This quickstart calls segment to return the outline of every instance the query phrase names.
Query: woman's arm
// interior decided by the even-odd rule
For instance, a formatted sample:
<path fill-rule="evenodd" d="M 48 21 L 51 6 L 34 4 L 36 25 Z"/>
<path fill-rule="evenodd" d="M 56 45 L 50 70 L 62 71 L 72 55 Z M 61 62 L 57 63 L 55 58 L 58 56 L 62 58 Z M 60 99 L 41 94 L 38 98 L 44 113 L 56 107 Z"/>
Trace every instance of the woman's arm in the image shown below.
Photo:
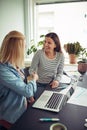
<path fill-rule="evenodd" d="M 0 85 L 7 88 L 8 89 L 10 89 L 15 92 L 19 94 L 20 95 L 22 95 L 28 98 L 32 96 L 33 96 L 37 89 L 36 80 L 33 80 L 28 83 L 29 84 L 24 83 L 24 82 L 20 76 L 19 76 L 18 72 L 15 71 L 17 70 L 13 71 L 15 70 L 12 71 L 6 68 L 1 68 L 0 66 Z"/>
<path fill-rule="evenodd" d="M 54 76 L 54 80 L 60 81 L 63 74 L 64 64 L 64 55 L 62 53 L 60 57 L 60 62 L 57 69 L 57 73 L 55 77 Z"/>
<path fill-rule="evenodd" d="M 63 73 L 64 63 L 64 57 L 62 53 L 60 56 L 57 57 L 61 57 L 57 59 L 59 59 L 58 63 L 59 61 L 57 69 L 57 73 L 54 75 L 54 79 L 53 80 L 50 84 L 51 87 L 54 88 L 58 87 L 59 85 L 59 83 L 61 79 Z"/>

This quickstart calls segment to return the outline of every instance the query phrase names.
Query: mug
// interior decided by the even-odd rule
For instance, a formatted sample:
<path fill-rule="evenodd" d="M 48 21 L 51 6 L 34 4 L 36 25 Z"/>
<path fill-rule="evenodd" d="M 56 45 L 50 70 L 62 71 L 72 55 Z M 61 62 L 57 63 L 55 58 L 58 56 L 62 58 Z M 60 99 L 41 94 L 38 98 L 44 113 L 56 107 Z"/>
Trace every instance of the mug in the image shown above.
<path fill-rule="evenodd" d="M 55 123 L 50 126 L 50 130 L 67 130 L 66 126 L 64 124 L 60 123 Z"/>

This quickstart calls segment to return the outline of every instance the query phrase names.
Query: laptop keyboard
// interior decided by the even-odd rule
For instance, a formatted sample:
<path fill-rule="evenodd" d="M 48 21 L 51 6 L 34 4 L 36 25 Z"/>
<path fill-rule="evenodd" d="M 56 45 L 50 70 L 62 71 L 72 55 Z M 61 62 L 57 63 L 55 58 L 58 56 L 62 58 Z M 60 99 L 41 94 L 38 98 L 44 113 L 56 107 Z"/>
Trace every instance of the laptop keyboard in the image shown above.
<path fill-rule="evenodd" d="M 63 95 L 62 94 L 54 93 L 53 93 L 51 97 L 45 106 L 47 108 L 57 109 L 60 103 L 61 99 L 62 97 L 63 99 Z"/>

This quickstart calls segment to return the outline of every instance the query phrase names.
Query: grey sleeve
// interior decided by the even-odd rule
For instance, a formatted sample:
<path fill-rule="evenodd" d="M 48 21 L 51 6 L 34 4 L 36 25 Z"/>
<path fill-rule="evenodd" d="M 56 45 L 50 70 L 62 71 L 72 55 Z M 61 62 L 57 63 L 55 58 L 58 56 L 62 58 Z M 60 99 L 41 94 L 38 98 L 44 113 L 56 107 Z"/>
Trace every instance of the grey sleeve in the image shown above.
<path fill-rule="evenodd" d="M 61 53 L 60 58 L 59 64 L 57 69 L 57 73 L 54 79 L 60 81 L 63 74 L 64 64 L 64 58 L 65 60 L 63 53 L 62 55 Z"/>

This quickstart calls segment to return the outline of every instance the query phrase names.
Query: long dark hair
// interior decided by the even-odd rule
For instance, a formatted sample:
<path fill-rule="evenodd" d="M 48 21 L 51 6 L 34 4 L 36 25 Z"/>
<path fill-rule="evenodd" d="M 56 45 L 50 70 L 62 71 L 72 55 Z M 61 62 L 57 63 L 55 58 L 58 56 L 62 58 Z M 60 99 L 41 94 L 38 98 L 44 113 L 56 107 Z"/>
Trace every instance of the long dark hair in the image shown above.
<path fill-rule="evenodd" d="M 56 48 L 54 48 L 54 51 L 58 52 L 62 52 L 60 40 L 57 34 L 53 32 L 51 32 L 47 34 L 46 33 L 45 37 L 49 37 L 53 40 L 56 45 Z"/>

